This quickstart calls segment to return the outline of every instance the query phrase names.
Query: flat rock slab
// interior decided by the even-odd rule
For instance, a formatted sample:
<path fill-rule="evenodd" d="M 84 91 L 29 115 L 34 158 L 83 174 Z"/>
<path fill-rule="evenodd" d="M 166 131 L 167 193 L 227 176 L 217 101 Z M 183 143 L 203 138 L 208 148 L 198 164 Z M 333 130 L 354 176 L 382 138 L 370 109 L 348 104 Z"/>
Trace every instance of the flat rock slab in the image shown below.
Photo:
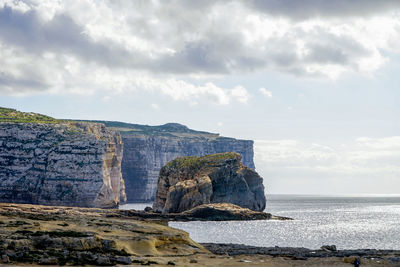
<path fill-rule="evenodd" d="M 117 210 L 108 210 L 84 208 L 60 207 L 10 204 L 0 203 L 0 260 L 4 263 L 29 263 L 53 265 L 63 264 L 83 265 L 87 264 L 104 266 L 119 264 L 131 264 L 135 258 L 147 256 L 183 256 L 209 252 L 200 245 L 190 239 L 188 233 L 151 221 L 135 220 L 134 217 L 114 216 L 107 215 L 118 215 Z"/>
<path fill-rule="evenodd" d="M 295 259 L 323 258 L 330 257 L 353 257 L 378 258 L 386 258 L 395 261 L 395 259 L 400 258 L 400 250 L 389 250 L 367 249 L 355 249 L 343 250 L 329 251 L 322 249 L 315 250 L 299 247 L 262 247 L 250 246 L 239 244 L 226 244 L 206 243 L 202 243 L 202 245 L 214 254 L 227 255 L 254 255 L 256 254 L 273 256 L 278 257 L 291 257 Z"/>
<path fill-rule="evenodd" d="M 291 218 L 273 215 L 269 213 L 255 211 L 229 203 L 216 203 L 212 204 L 204 204 L 180 213 L 171 213 L 163 214 L 155 212 L 150 209 L 146 211 L 127 210 L 121 211 L 118 212 L 127 216 L 134 216 L 149 219 L 156 219 L 172 221 L 229 221 L 236 220 L 234 221 L 253 220 L 292 220 Z"/>

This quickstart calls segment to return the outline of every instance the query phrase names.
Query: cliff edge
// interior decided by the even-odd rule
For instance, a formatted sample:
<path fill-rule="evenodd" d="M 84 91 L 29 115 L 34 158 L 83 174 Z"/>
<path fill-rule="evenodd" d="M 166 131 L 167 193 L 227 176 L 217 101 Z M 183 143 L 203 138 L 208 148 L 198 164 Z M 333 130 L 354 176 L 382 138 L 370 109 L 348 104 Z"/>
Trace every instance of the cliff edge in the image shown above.
<path fill-rule="evenodd" d="M 6 202 L 89 207 L 115 207 L 122 201 L 126 200 L 123 178 L 121 172 L 121 164 L 123 152 L 123 146 L 120 134 L 106 128 L 103 124 L 95 123 L 71 122 L 60 121 L 43 115 L 32 113 L 25 113 L 10 109 L 0 108 L 0 202 Z"/>
<path fill-rule="evenodd" d="M 183 125 L 176 123 L 169 123 L 157 126 L 134 124 L 112 121 L 92 121 L 99 123 L 104 123 L 109 129 L 120 132 L 124 145 L 124 150 L 122 162 L 122 173 L 125 181 L 127 198 L 128 202 L 145 202 L 154 200 L 156 194 L 158 175 L 161 168 L 168 162 L 178 157 L 191 156 L 201 156 L 218 153 L 229 152 L 237 152 L 242 156 L 243 164 L 254 170 L 255 168 L 253 160 L 253 140 L 241 140 L 233 138 L 221 137 L 219 134 L 193 130 Z"/>
<path fill-rule="evenodd" d="M 265 209 L 266 201 L 261 177 L 254 171 L 241 163 L 241 156 L 237 153 L 230 152 L 208 155 L 201 157 L 181 157 L 167 163 L 160 171 L 156 196 L 153 207 L 156 212 L 169 213 L 177 213 L 182 212 L 203 204 L 216 203 L 231 203 L 246 208 L 257 211 L 261 211 Z"/>

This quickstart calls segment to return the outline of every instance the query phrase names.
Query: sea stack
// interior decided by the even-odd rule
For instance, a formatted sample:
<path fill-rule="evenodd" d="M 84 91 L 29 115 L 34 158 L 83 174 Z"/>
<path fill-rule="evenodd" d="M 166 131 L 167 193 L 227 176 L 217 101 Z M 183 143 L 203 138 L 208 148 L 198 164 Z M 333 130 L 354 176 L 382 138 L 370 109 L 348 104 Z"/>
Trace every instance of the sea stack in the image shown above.
<path fill-rule="evenodd" d="M 155 201 L 152 208 L 157 212 L 168 213 L 177 213 L 182 212 L 203 204 L 216 203 L 230 203 L 256 211 L 261 211 L 265 210 L 266 200 L 264 193 L 263 179 L 253 170 L 245 166 L 241 162 L 241 156 L 237 153 L 230 152 L 202 156 L 204 157 L 182 157 L 171 161 L 164 166 L 160 171 Z"/>
<path fill-rule="evenodd" d="M 19 112 L 15 110 L 0 108 L 0 163 L 1 167 L 0 176 L 0 202 L 5 202 L 70 206 L 95 207 L 109 208 L 118 206 L 121 201 L 126 199 L 123 179 L 121 172 L 121 163 L 123 151 L 122 140 L 120 134 L 109 130 L 102 124 L 96 123 L 70 122 L 60 121 L 40 114 Z"/>

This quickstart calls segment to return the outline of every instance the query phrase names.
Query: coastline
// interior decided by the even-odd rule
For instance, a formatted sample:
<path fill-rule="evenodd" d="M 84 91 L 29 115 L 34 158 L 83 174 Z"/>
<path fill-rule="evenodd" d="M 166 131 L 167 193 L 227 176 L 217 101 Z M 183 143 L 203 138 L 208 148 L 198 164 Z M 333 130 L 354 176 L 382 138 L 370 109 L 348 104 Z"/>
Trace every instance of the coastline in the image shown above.
<path fill-rule="evenodd" d="M 362 262 L 362 266 L 394 266 L 400 263 L 400 250 L 380 250 L 372 249 L 328 251 L 324 250 L 313 250 L 304 248 L 256 247 L 234 244 L 197 243 L 192 240 L 187 232 L 166 226 L 166 220 L 149 219 L 133 216 L 125 211 L 121 213 L 116 210 L 111 210 L 83 208 L 0 203 L 0 265 L 4 266 L 47 265 L 66 265 L 70 264 L 81 265 L 85 264 L 103 266 L 125 265 L 134 266 L 148 265 L 161 266 L 315 266 L 347 266 L 357 258 Z"/>
<path fill-rule="evenodd" d="M 213 253 L 219 255 L 227 255 L 231 256 L 246 255 L 263 255 L 275 257 L 282 257 L 289 258 L 293 260 L 306 260 L 318 258 L 320 259 L 325 258 L 340 258 L 349 260 L 352 258 L 357 258 L 365 261 L 368 259 L 380 264 L 384 261 L 395 263 L 400 263 L 400 250 L 376 249 L 345 249 L 337 250 L 335 246 L 330 245 L 324 246 L 319 249 L 311 249 L 300 247 L 265 247 L 249 246 L 241 244 L 228 244 L 206 243 L 201 243 L 201 245 Z"/>

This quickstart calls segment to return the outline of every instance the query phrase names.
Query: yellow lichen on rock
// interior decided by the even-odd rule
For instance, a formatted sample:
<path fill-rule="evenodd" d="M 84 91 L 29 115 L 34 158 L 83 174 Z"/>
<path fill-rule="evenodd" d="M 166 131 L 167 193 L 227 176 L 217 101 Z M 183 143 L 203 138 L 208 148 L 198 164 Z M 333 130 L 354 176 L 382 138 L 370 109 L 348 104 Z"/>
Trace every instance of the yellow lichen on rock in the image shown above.
<path fill-rule="evenodd" d="M 5 251 L 12 262 L 37 262 L 49 255 L 53 255 L 57 264 L 99 264 L 106 258 L 110 263 L 129 262 L 131 257 L 155 256 L 174 256 L 190 255 L 209 252 L 192 240 L 186 232 L 163 225 L 155 222 L 138 220 L 138 218 L 126 217 L 117 210 L 108 210 L 84 208 L 41 206 L 16 204 L 8 204 L 0 203 L 0 232 L 1 236 L 0 251 Z"/>

